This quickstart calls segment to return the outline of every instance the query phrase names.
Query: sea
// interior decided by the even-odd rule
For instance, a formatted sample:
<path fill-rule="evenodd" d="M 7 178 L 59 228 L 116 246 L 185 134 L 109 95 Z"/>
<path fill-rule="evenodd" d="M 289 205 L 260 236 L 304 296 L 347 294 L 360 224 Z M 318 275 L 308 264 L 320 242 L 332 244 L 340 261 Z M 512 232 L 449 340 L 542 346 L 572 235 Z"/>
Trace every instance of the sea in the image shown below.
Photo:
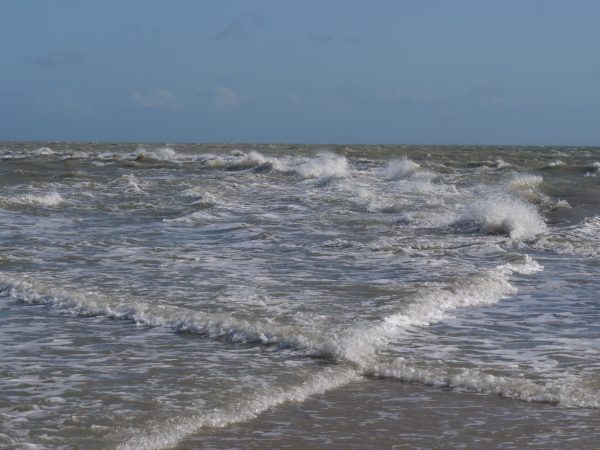
<path fill-rule="evenodd" d="M 600 147 L 540 147 L 368 145 L 250 145 L 34 142 L 0 142 L 0 449 L 337 449 L 526 448 L 597 449 L 600 442 Z"/>

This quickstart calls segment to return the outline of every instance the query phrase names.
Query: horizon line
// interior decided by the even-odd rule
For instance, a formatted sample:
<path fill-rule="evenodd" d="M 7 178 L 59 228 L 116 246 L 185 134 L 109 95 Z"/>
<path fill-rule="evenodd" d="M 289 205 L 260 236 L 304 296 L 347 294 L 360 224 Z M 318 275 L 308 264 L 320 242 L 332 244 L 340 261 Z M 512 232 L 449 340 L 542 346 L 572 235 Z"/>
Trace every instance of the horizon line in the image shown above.
<path fill-rule="evenodd" d="M 213 145 L 232 146 L 236 145 L 245 146 L 251 145 L 264 146 L 274 145 L 301 146 L 413 146 L 417 147 L 421 146 L 444 147 L 466 147 L 470 146 L 477 147 L 558 147 L 595 148 L 599 148 L 600 144 L 532 144 L 514 143 L 508 144 L 486 143 L 449 143 L 445 144 L 433 143 L 398 143 L 372 142 L 368 143 L 362 142 L 302 142 L 282 141 L 278 142 L 242 141 L 190 141 L 128 140 L 56 140 L 52 139 L 46 140 L 23 140 L 19 139 L 13 140 L 0 140 L 0 143 L 26 143 L 47 144 L 51 143 L 60 144 L 140 144 L 175 145 Z"/>

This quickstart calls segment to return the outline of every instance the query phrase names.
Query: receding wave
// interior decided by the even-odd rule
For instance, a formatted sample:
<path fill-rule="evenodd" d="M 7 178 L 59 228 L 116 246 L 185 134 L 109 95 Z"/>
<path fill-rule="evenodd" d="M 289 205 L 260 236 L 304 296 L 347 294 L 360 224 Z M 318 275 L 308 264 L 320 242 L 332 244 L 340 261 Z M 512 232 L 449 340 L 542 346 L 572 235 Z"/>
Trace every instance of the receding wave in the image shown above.
<path fill-rule="evenodd" d="M 448 311 L 463 307 L 492 304 L 518 291 L 509 281 L 510 275 L 514 272 L 525 274 L 532 274 L 544 269 L 539 264 L 528 256 L 524 256 L 522 261 L 501 265 L 494 269 L 488 270 L 469 276 L 460 278 L 453 283 L 446 285 L 419 297 L 398 312 L 385 317 L 378 325 L 355 329 L 339 337 L 335 344 L 333 350 L 341 359 L 353 362 L 361 366 L 369 363 L 376 352 L 384 347 L 390 342 L 415 327 L 424 327 L 442 320 Z"/>
<path fill-rule="evenodd" d="M 450 388 L 472 392 L 497 395 L 508 398 L 532 402 L 541 402 L 559 404 L 572 407 L 589 408 L 600 408 L 600 391 L 596 385 L 579 380 L 566 379 L 562 380 L 535 381 L 531 379 L 525 378 L 491 374 L 479 369 L 467 368 L 454 368 L 442 365 L 436 366 L 429 366 L 403 360 L 390 364 L 375 364 L 364 371 L 365 375 L 396 379 L 406 382 L 414 382 L 426 385 Z"/>
<path fill-rule="evenodd" d="M 21 279 L 0 275 L 0 293 L 31 304 L 42 304 L 64 313 L 79 316 L 103 316 L 108 318 L 126 320 L 142 325 L 166 327 L 178 332 L 190 332 L 214 338 L 221 338 L 236 342 L 260 343 L 301 350 L 314 355 L 361 365 L 370 360 L 376 352 L 401 334 L 415 327 L 424 327 L 443 319 L 447 311 L 463 307 L 494 303 L 517 291 L 509 282 L 510 275 L 514 272 L 530 274 L 542 270 L 541 266 L 526 255 L 523 261 L 507 264 L 470 276 L 458 278 L 455 282 L 419 296 L 395 313 L 387 316 L 374 325 L 352 328 L 340 333 L 324 331 L 320 334 L 308 333 L 300 327 L 235 318 L 226 314 L 195 311 L 175 306 L 157 306 L 139 301 L 109 298 L 100 294 L 55 288 L 27 279 Z"/>
<path fill-rule="evenodd" d="M 204 428 L 222 428 L 229 425 L 250 420 L 273 407 L 288 402 L 301 402 L 310 397 L 347 384 L 359 378 L 357 373 L 347 368 L 341 367 L 330 367 L 308 377 L 302 384 L 294 386 L 281 386 L 273 387 L 266 391 L 235 402 L 230 405 L 219 408 L 205 414 L 171 418 L 168 422 L 140 430 L 125 442 L 116 448 L 120 450 L 130 450 L 134 449 L 155 450 L 174 447 L 180 441 Z"/>

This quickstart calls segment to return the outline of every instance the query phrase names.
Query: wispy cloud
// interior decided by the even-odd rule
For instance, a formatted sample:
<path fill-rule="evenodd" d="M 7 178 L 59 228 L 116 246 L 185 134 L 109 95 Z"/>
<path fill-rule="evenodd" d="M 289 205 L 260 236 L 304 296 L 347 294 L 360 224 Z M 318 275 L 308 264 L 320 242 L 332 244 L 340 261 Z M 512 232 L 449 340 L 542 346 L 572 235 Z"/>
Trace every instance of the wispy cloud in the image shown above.
<path fill-rule="evenodd" d="M 364 41 L 360 36 L 356 35 L 352 35 L 340 38 L 340 37 L 337 38 L 332 35 L 326 34 L 311 34 L 306 37 L 307 41 L 318 44 L 325 44 L 340 43 L 355 47 L 362 45 Z"/>
<path fill-rule="evenodd" d="M 236 40 L 243 39 L 249 36 L 261 26 L 263 22 L 263 17 L 253 12 L 249 12 L 238 17 L 225 26 L 222 30 L 215 34 L 213 39 L 217 42 L 231 39 Z"/>
<path fill-rule="evenodd" d="M 334 39 L 333 36 L 329 35 L 319 35 L 311 34 L 307 36 L 307 40 L 311 42 L 323 44 L 328 44 L 332 43 Z"/>
<path fill-rule="evenodd" d="M 86 115 L 94 113 L 93 107 L 82 100 L 79 95 L 65 88 L 58 88 L 44 96 L 24 96 L 17 101 L 21 107 L 44 114 L 69 114 Z"/>
<path fill-rule="evenodd" d="M 353 47 L 357 47 L 363 44 L 365 40 L 361 37 L 357 35 L 352 35 L 345 38 L 344 37 L 344 42 L 349 45 Z"/>
<path fill-rule="evenodd" d="M 479 102 L 490 105 L 501 105 L 506 103 L 504 92 L 505 90 L 503 86 L 499 84 L 493 83 L 488 84 L 484 84 L 475 86 L 469 89 L 468 94 L 475 98 Z"/>
<path fill-rule="evenodd" d="M 240 101 L 239 97 L 236 92 L 231 89 L 227 87 L 219 86 L 214 89 L 215 99 L 216 106 L 219 111 L 225 111 L 236 108 L 239 105 Z"/>
<path fill-rule="evenodd" d="M 430 94 L 426 93 L 408 94 L 404 92 L 398 91 L 392 91 L 394 92 L 381 93 L 377 95 L 378 99 L 389 102 L 397 103 L 406 106 L 411 106 L 421 104 L 429 104 L 434 102 L 434 97 Z"/>
<path fill-rule="evenodd" d="M 596 80 L 600 80 L 600 69 L 595 69 L 597 70 L 592 70 L 587 72 L 586 75 L 586 77 Z"/>
<path fill-rule="evenodd" d="M 44 54 L 46 55 L 29 56 L 25 57 L 24 60 L 35 65 L 48 67 L 67 66 L 72 66 L 81 63 L 84 59 L 82 54 L 76 51 L 70 50 L 64 50 L 59 52 Z"/>
<path fill-rule="evenodd" d="M 165 89 L 159 89 L 143 92 L 136 90 L 132 91 L 131 97 L 135 104 L 141 107 L 149 109 L 179 109 L 180 105 L 175 96 L 169 91 Z"/>

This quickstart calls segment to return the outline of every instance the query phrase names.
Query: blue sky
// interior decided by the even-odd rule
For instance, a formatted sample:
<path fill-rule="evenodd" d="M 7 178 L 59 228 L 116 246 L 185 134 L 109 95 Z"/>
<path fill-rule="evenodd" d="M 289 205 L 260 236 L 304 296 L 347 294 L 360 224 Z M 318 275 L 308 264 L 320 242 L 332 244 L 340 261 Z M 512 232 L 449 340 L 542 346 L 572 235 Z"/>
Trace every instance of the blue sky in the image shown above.
<path fill-rule="evenodd" d="M 184 142 L 250 142 L 600 145 L 600 2 L 593 0 L 398 0 L 394 1 L 310 0 L 137 1 L 62 1 L 4 0 L 0 6 L 0 140 L 72 140 Z"/>

